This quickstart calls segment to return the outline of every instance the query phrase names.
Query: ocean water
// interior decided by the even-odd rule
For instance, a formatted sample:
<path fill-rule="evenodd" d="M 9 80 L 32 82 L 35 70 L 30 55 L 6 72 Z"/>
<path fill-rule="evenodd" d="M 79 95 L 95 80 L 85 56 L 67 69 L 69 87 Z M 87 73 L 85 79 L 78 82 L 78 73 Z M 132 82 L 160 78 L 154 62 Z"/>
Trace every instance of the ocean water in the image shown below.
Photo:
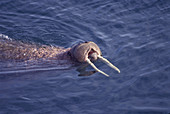
<path fill-rule="evenodd" d="M 77 67 L 73 67 L 68 64 L 61 66 L 56 65 L 47 67 L 41 67 L 29 69 L 22 69 L 23 66 L 17 65 L 4 61 L 0 61 L 0 114 L 87 114 L 170 114 L 170 28 L 170 1 L 166 0 L 25 0 L 0 0 L 0 33 L 8 36 L 13 39 L 26 42 L 31 42 L 44 45 L 53 45 L 67 48 L 82 41 L 93 41 L 100 47 L 104 57 L 113 63 L 120 69 L 121 73 L 119 74 L 100 61 L 95 62 L 97 67 L 110 75 L 109 79 L 98 72 L 90 76 L 78 76 Z M 88 70 L 94 70 L 89 65 Z"/>

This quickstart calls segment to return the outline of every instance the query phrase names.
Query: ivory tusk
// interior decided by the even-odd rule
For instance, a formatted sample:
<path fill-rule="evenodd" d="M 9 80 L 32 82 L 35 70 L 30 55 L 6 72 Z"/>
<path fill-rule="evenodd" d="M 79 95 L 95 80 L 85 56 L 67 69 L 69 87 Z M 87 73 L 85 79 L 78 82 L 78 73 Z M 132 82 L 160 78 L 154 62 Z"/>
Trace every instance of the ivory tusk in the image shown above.
<path fill-rule="evenodd" d="M 109 66 L 114 69 L 120 73 L 120 70 L 115 66 L 106 59 L 103 57 L 99 55 L 98 54 L 98 58 L 102 60 L 104 62 Z"/>
<path fill-rule="evenodd" d="M 87 58 L 88 65 L 89 63 L 95 70 L 108 77 L 109 77 L 109 75 L 100 70 Z"/>

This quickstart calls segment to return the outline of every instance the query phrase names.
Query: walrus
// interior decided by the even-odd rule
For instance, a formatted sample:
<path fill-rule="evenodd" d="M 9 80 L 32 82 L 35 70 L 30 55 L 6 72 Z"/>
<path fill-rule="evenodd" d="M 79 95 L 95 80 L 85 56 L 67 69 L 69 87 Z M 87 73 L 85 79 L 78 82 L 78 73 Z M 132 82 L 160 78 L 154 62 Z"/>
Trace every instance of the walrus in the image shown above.
<path fill-rule="evenodd" d="M 106 63 L 106 64 L 120 73 L 120 71 L 117 67 L 112 64 L 106 59 L 103 57 L 100 49 L 95 43 L 91 41 L 80 43 L 75 45 L 70 48 L 64 48 L 52 46 L 43 45 L 39 45 L 26 43 L 19 41 L 13 40 L 7 36 L 0 34 L 0 60 L 20 61 L 35 60 L 41 59 L 56 60 L 66 60 L 78 63 L 87 63 L 92 66 L 95 70 L 101 73 L 106 76 L 110 76 L 109 75 L 98 69 L 92 62 L 97 60 L 98 59 L 99 59 Z"/>

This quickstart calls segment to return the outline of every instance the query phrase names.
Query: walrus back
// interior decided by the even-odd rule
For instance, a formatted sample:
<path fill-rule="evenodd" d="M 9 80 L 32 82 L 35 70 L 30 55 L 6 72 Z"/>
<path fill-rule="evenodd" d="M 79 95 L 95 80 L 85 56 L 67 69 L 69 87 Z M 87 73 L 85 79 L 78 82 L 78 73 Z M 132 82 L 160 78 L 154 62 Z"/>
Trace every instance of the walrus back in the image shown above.
<path fill-rule="evenodd" d="M 0 35 L 0 60 L 17 60 L 21 61 L 30 60 L 35 60 L 41 58 L 50 58 L 54 57 L 59 53 L 63 52 L 65 50 L 62 48 L 55 47 L 43 45 L 42 46 L 28 43 L 26 43 L 19 41 L 13 40 L 9 38 L 8 37 L 3 35 L 4 36 Z"/>
<path fill-rule="evenodd" d="M 32 50 L 38 48 L 34 45 L 31 45 L 22 43 L 21 41 L 17 41 L 9 39 L 2 37 L 0 39 L 0 60 L 27 60 L 32 57 Z"/>

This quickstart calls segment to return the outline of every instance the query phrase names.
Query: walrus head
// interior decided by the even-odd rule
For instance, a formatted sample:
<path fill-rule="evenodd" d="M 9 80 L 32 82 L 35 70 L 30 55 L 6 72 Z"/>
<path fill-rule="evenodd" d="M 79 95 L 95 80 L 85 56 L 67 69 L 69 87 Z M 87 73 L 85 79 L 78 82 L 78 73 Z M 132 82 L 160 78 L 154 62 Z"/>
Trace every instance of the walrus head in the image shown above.
<path fill-rule="evenodd" d="M 77 45 L 73 46 L 74 47 L 70 50 L 71 54 L 72 57 L 76 59 L 75 60 L 82 63 L 83 62 L 87 62 L 85 61 L 89 58 L 92 62 L 93 61 L 97 60 L 97 55 L 100 55 L 101 57 L 101 52 L 99 47 L 93 42 L 84 42 L 86 43 L 81 43 Z"/>
<path fill-rule="evenodd" d="M 97 68 L 91 61 L 94 61 L 98 59 L 98 58 L 107 64 L 107 65 L 116 70 L 120 73 L 120 70 L 112 64 L 106 59 L 102 57 L 102 54 L 100 48 L 95 43 L 90 41 L 90 42 L 81 43 L 72 47 L 70 51 L 71 57 L 75 59 L 77 61 L 81 63 L 83 62 L 87 62 L 89 64 L 97 71 L 105 75 L 106 76 L 110 76 L 108 75 L 102 71 Z"/>

